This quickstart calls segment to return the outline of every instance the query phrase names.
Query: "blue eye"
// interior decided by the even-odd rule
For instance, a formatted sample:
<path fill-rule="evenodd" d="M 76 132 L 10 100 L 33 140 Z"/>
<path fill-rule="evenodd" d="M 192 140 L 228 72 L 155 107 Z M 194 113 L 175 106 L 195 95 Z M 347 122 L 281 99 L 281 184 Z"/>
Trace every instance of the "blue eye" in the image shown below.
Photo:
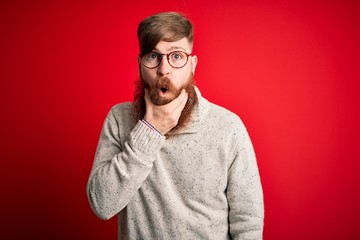
<path fill-rule="evenodd" d="M 158 54 L 154 52 L 152 52 L 146 55 L 148 56 L 145 56 L 149 59 L 157 59 L 158 58 Z"/>
<path fill-rule="evenodd" d="M 185 55 L 180 52 L 175 52 L 171 54 L 170 58 L 174 60 L 174 61 L 178 61 L 182 59 L 184 56 L 182 55 Z"/>

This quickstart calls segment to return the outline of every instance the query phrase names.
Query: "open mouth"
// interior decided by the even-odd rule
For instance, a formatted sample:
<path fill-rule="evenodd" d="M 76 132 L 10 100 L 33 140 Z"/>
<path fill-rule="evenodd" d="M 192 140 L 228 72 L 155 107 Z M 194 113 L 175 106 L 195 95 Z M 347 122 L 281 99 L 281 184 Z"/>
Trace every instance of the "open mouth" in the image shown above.
<path fill-rule="evenodd" d="M 163 87 L 161 87 L 160 90 L 162 93 L 166 93 L 167 92 L 167 88 Z"/>

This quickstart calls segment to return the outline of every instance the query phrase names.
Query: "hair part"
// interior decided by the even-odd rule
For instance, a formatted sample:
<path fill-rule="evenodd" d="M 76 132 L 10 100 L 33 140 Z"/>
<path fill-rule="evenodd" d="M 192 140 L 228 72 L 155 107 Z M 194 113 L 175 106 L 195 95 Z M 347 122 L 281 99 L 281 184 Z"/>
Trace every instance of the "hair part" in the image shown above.
<path fill-rule="evenodd" d="M 164 12 L 149 17 L 144 19 L 139 25 L 137 34 L 139 43 L 140 52 L 140 56 L 151 52 L 160 41 L 164 41 L 169 42 L 177 41 L 185 37 L 186 37 L 192 47 L 193 41 L 193 26 L 191 22 L 183 15 L 179 13 L 175 12 Z"/>

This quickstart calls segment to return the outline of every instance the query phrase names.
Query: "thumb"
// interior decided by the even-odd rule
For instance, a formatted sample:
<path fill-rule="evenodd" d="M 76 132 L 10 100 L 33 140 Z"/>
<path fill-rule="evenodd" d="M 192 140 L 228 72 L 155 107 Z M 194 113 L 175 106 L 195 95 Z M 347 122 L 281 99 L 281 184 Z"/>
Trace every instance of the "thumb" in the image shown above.
<path fill-rule="evenodd" d="M 148 89 L 146 88 L 144 89 L 145 93 L 144 97 L 145 103 L 147 108 L 151 106 L 152 105 L 153 105 L 149 95 Z"/>
<path fill-rule="evenodd" d="M 144 97 L 146 103 L 148 103 L 150 101 L 149 96 L 148 89 L 146 88 L 145 87 L 144 92 L 145 92 Z"/>

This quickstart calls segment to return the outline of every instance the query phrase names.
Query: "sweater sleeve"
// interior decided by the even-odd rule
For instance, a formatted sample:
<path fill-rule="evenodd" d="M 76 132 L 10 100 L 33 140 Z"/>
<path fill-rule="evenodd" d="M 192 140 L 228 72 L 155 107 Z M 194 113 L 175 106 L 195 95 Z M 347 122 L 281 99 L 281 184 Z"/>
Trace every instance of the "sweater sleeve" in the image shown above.
<path fill-rule="evenodd" d="M 244 126 L 242 125 L 237 135 L 237 141 L 235 149 L 235 158 L 229 169 L 228 180 L 227 195 L 229 206 L 229 212 L 230 232 L 232 236 L 232 239 L 238 240 L 243 239 L 250 240 L 261 240 L 263 232 L 264 209 L 263 198 L 263 194 L 255 155 L 251 141 Z"/>
<path fill-rule="evenodd" d="M 90 205 L 96 215 L 101 218 L 106 220 L 111 218 L 123 209 L 128 203 L 151 171 L 153 163 L 161 148 L 166 138 L 158 134 L 139 121 L 132 130 L 128 141 L 123 144 L 124 148 L 120 143 L 120 137 L 119 124 L 110 113 L 104 123 L 97 149 L 92 170 L 87 185 L 87 193 Z"/>

